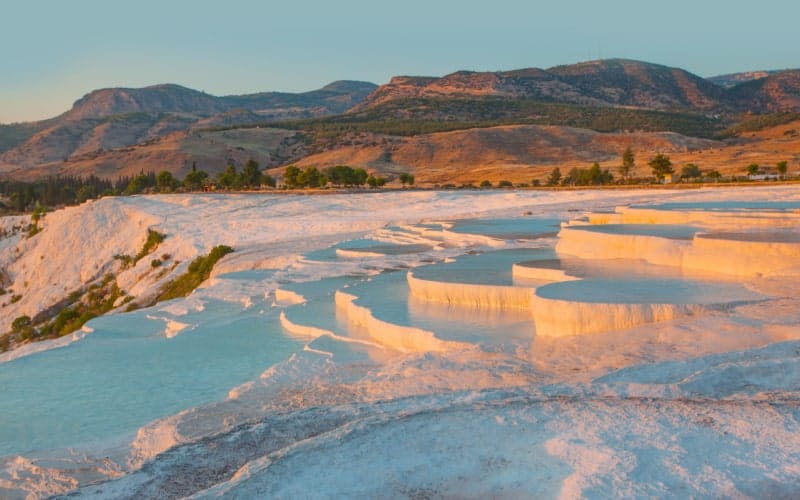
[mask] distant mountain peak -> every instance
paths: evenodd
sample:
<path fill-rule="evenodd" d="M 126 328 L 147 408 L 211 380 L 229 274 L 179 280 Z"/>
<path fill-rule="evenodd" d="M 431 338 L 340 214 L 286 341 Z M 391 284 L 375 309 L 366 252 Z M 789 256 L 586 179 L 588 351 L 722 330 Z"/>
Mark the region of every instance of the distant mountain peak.
<path fill-rule="evenodd" d="M 378 87 L 376 84 L 369 82 L 353 80 L 337 80 L 339 81 L 334 81 L 326 85 L 318 90 L 332 92 L 340 92 L 345 93 L 360 90 L 367 90 L 371 91 Z"/>
<path fill-rule="evenodd" d="M 719 88 L 700 77 L 678 68 L 627 59 L 605 59 L 552 67 L 548 69 L 530 68 L 511 71 L 489 72 L 460 71 L 441 77 L 416 77 L 400 76 L 392 78 L 389 83 L 378 88 L 356 107 L 356 111 L 391 100 L 419 97 L 468 97 L 489 96 L 563 102 L 573 104 L 603 106 L 628 106 L 664 110 L 706 110 L 722 106 L 722 93 Z"/>

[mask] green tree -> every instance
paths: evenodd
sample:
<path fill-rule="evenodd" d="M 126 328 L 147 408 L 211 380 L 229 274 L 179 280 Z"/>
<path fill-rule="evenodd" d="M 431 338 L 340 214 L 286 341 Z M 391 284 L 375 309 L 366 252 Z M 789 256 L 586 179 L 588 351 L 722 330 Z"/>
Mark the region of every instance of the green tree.
<path fill-rule="evenodd" d="M 276 186 L 276 182 L 275 178 L 268 174 L 263 174 L 263 176 L 262 183 L 266 185 L 273 188 Z"/>
<path fill-rule="evenodd" d="M 353 172 L 353 184 L 357 186 L 362 186 L 366 183 L 368 176 L 367 172 L 362 168 L 356 168 Z M 410 183 L 413 184 L 413 181 Z"/>
<path fill-rule="evenodd" d="M 722 177 L 721 173 L 715 169 L 713 169 L 705 174 L 707 178 L 714 181 L 715 182 L 719 182 L 719 181 Z"/>
<path fill-rule="evenodd" d="M 354 168 L 344 165 L 338 165 L 332 168 L 331 168 L 326 171 L 327 176 L 331 183 L 337 186 L 359 186 L 363 185 L 367 182 L 368 174 L 363 168 L 352 169 Z"/>
<path fill-rule="evenodd" d="M 788 168 L 788 162 L 786 161 L 780 161 L 776 163 L 776 167 L 778 172 L 781 176 L 782 177 L 786 175 Z"/>
<path fill-rule="evenodd" d="M 758 163 L 752 163 L 747 166 L 747 174 L 751 176 L 756 175 L 759 173 L 760 167 Z"/>
<path fill-rule="evenodd" d="M 146 188 L 155 186 L 155 179 L 144 173 L 140 173 L 130 181 L 123 194 L 130 195 L 142 193 Z"/>
<path fill-rule="evenodd" d="M 351 167 L 344 165 L 338 165 L 326 170 L 326 174 L 330 182 L 335 186 L 349 185 L 352 181 L 353 171 Z"/>
<path fill-rule="evenodd" d="M 287 187 L 292 188 L 298 187 L 298 178 L 301 174 L 301 170 L 297 167 L 293 165 L 289 165 L 291 166 L 287 166 L 284 172 L 284 183 Z"/>
<path fill-rule="evenodd" d="M 225 171 L 218 175 L 218 182 L 223 188 L 230 189 L 236 188 L 240 187 L 240 183 L 241 179 L 237 173 L 235 166 L 230 162 L 226 167 Z"/>
<path fill-rule="evenodd" d="M 183 183 L 185 187 L 191 190 L 201 189 L 205 180 L 208 178 L 208 174 L 204 171 L 200 170 L 197 170 L 195 163 L 193 161 L 192 170 L 186 174 Z"/>
<path fill-rule="evenodd" d="M 399 180 L 400 180 L 403 187 L 405 187 L 407 183 L 408 185 L 413 186 L 415 180 L 413 175 L 409 173 L 404 173 L 399 174 Z"/>
<path fill-rule="evenodd" d="M 253 159 L 249 159 L 246 163 L 241 173 L 241 185 L 244 187 L 260 187 L 263 181 L 263 175 L 259 168 L 259 164 Z"/>
<path fill-rule="evenodd" d="M 479 187 L 483 189 L 490 188 L 492 187 L 492 183 L 488 180 L 484 180 L 480 183 Z"/>
<path fill-rule="evenodd" d="M 386 182 L 386 178 L 379 176 L 377 177 L 373 175 L 369 175 L 367 179 L 367 183 L 371 188 L 375 188 L 379 187 L 384 186 Z"/>
<path fill-rule="evenodd" d="M 625 150 L 622 155 L 622 164 L 620 168 L 620 174 L 623 180 L 626 180 L 632 173 L 635 166 L 635 160 L 634 153 L 629 145 Z"/>
<path fill-rule="evenodd" d="M 95 186 L 88 184 L 82 186 L 77 190 L 76 195 L 76 203 L 82 203 L 89 199 L 93 199 L 97 197 L 97 194 Z"/>
<path fill-rule="evenodd" d="M 579 186 L 596 185 L 603 185 L 613 182 L 613 176 L 608 169 L 601 169 L 599 163 L 594 162 L 589 169 L 579 168 L 575 168 L 571 169 L 567 176 L 562 181 L 562 185 L 575 185 Z"/>
<path fill-rule="evenodd" d="M 682 168 L 681 173 L 681 179 L 695 179 L 701 177 L 702 175 L 700 168 L 694 163 L 690 163 Z"/>
<path fill-rule="evenodd" d="M 314 166 L 307 167 L 307 168 L 297 176 L 297 185 L 300 187 L 308 187 L 313 188 L 322 187 L 327 184 L 327 177 Z"/>
<path fill-rule="evenodd" d="M 176 188 L 179 184 L 177 180 L 170 171 L 164 170 L 159 172 L 156 176 L 156 185 L 160 192 L 167 192 L 171 191 Z"/>
<path fill-rule="evenodd" d="M 547 180 L 547 186 L 554 186 L 558 185 L 561 180 L 562 176 L 560 169 L 556 166 L 551 172 Z"/>
<path fill-rule="evenodd" d="M 673 173 L 672 164 L 668 156 L 658 153 L 648 164 L 652 169 L 653 174 L 660 182 L 668 175 Z"/>

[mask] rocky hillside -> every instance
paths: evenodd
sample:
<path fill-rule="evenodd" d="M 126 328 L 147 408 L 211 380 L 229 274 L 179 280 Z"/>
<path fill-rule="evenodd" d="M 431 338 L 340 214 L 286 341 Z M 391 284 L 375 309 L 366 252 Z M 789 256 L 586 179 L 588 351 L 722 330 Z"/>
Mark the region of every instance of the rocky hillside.
<path fill-rule="evenodd" d="M 112 88 L 96 90 L 84 96 L 76 101 L 71 109 L 61 116 L 61 122 L 135 113 L 150 113 L 155 114 L 167 112 L 178 113 L 184 113 L 205 116 L 221 112 L 228 109 L 223 100 L 217 97 L 177 85 L 165 84 L 141 88 Z"/>
<path fill-rule="evenodd" d="M 688 110 L 699 111 L 724 107 L 724 89 L 706 80 L 680 69 L 636 61 L 612 59 L 551 68 L 546 70 L 534 68 L 513 71 L 485 73 L 459 72 L 439 78 L 396 77 L 370 94 L 356 109 L 361 110 L 395 99 L 418 97 L 471 97 L 480 96 L 509 97 L 596 106 L 632 106 L 658 110 Z"/>
<path fill-rule="evenodd" d="M 301 167 L 316 166 L 320 168 L 343 164 L 364 168 L 371 173 L 395 178 L 402 172 L 413 173 L 419 186 L 477 184 L 487 180 L 496 185 L 501 179 L 522 184 L 537 179 L 542 183 L 556 166 L 564 173 L 575 167 L 587 168 L 595 161 L 618 177 L 622 153 L 629 145 L 637 156 L 633 176 L 646 177 L 652 172 L 647 162 L 658 153 L 668 154 L 677 173 L 688 163 L 696 164 L 704 171 L 717 170 L 724 176 L 744 175 L 750 163 L 771 167 L 780 161 L 788 161 L 790 174 L 800 176 L 800 121 L 796 120 L 773 126 L 753 128 L 725 141 L 689 137 L 671 132 L 631 132 L 601 133 L 581 128 L 532 125 L 514 125 L 469 129 L 401 137 L 363 133 L 349 136 L 346 143 L 326 151 L 309 154 L 297 163 Z M 271 173 L 281 175 L 284 168 L 276 168 Z"/>
<path fill-rule="evenodd" d="M 728 90 L 729 94 L 739 108 L 753 114 L 760 114 L 768 112 L 800 111 L 800 70 L 788 70 L 774 73 L 764 78 L 755 79 L 738 85 Z"/>
<path fill-rule="evenodd" d="M 295 94 L 275 92 L 218 97 L 176 85 L 160 85 L 138 89 L 113 88 L 94 91 L 75 102 L 71 110 L 56 118 L 39 123 L 0 126 L 0 171 L 9 172 L 46 166 L 52 171 L 55 163 L 90 155 L 98 156 L 107 150 L 126 148 L 160 139 L 174 132 L 198 128 L 252 124 L 280 120 L 316 117 L 342 113 L 369 94 L 376 86 L 367 82 L 339 81 L 315 91 Z"/>
<path fill-rule="evenodd" d="M 616 172 L 621 152 L 631 146 L 642 159 L 642 166 L 646 167 L 645 159 L 658 152 L 670 154 L 718 148 L 722 146 L 721 142 L 688 137 L 669 132 L 649 133 L 601 133 L 589 130 L 569 127 L 528 125 L 511 125 L 391 138 L 369 134 L 362 134 L 351 138 L 350 144 L 323 152 L 309 155 L 297 163 L 300 167 L 315 166 L 322 168 L 343 164 L 365 168 L 369 171 L 391 177 L 402 172 L 412 172 L 421 185 L 470 183 L 477 185 L 484 180 L 492 181 L 507 180 L 517 183 L 530 183 L 533 178 L 543 179 L 555 167 L 560 167 L 565 172 L 576 166 L 588 167 L 594 161 L 604 162 Z M 273 173 L 280 176 L 282 169 L 277 169 Z"/>
<path fill-rule="evenodd" d="M 714 76 L 707 78 L 707 80 L 719 86 L 726 88 L 731 88 L 742 83 L 765 78 L 781 71 L 774 70 L 768 71 L 763 70 L 759 71 L 754 71 L 734 73 Z"/>
<path fill-rule="evenodd" d="M 725 107 L 724 92 L 717 86 L 700 77 L 681 69 L 636 61 L 613 59 L 550 68 L 548 72 L 579 91 L 583 95 L 614 106 L 632 106 L 663 110 L 678 109 L 701 111 Z"/>
<path fill-rule="evenodd" d="M 395 77 L 389 83 L 378 88 L 353 109 L 361 111 L 396 100 L 418 98 L 468 98 L 485 97 L 512 98 L 588 106 L 632 107 L 653 110 L 733 115 L 743 112 L 759 114 L 800 109 L 800 70 L 741 73 L 705 79 L 684 70 L 644 62 L 620 59 L 610 59 L 555 67 L 544 70 L 536 68 L 502 72 L 457 72 L 440 78 L 420 77 Z"/>
<path fill-rule="evenodd" d="M 312 116 L 340 113 L 345 111 L 361 100 L 370 92 L 375 89 L 375 85 L 367 82 L 339 81 L 328 85 L 320 89 L 303 93 L 266 92 L 246 95 L 235 95 L 218 97 L 177 85 L 165 84 L 136 89 L 118 88 L 96 90 L 76 101 L 71 110 L 61 116 L 62 120 L 76 120 L 134 113 L 182 113 L 207 117 L 235 109 L 240 109 L 260 113 L 270 114 L 278 110 L 293 109 L 298 116 L 304 116 L 304 111 L 308 111 Z"/>

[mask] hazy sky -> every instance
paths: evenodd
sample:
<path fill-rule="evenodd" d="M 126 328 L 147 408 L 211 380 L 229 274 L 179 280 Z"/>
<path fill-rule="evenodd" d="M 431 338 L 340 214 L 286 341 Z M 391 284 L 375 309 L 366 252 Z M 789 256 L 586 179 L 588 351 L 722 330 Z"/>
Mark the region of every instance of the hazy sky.
<path fill-rule="evenodd" d="M 505 0 L 461 1 L 410 0 L 390 2 L 351 0 L 214 1 L 154 0 L 2 0 L 0 7 L 0 123 L 40 119 L 67 111 L 74 101 L 93 89 L 116 86 L 138 87 L 159 83 L 176 83 L 218 95 L 274 90 L 306 92 L 338 79 L 355 79 L 383 83 L 396 74 L 443 75 L 460 69 L 497 70 L 551 66 L 601 58 L 622 57 L 681 67 L 702 76 L 749 70 L 800 67 L 799 2 L 795 0 L 724 1 L 678 0 L 652 2 L 647 0 L 561 0 L 549 2 Z"/>

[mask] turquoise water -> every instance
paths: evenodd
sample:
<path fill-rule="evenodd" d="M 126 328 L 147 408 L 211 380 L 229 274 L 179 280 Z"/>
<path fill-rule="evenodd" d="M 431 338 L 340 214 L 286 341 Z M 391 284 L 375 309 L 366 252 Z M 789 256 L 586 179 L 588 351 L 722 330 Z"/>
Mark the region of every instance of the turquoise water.
<path fill-rule="evenodd" d="M 217 278 L 241 281 L 261 281 L 270 278 L 275 274 L 274 270 L 267 269 L 265 270 L 247 270 L 221 274 Z"/>
<path fill-rule="evenodd" d="M 515 263 L 525 261 L 551 259 L 555 257 L 555 252 L 549 248 L 538 248 L 536 249 L 520 249 L 493 251 L 474 255 L 467 255 L 459 257 L 453 262 L 416 268 L 413 272 L 414 276 L 423 279 L 459 283 L 498 285 L 513 285 L 512 268 Z"/>
<path fill-rule="evenodd" d="M 350 249 L 365 249 L 383 244 L 379 241 L 366 238 L 359 238 L 338 243 L 329 247 L 309 252 L 304 255 L 305 259 L 313 261 L 330 262 L 337 260 L 339 258 L 336 253 L 336 249 L 346 247 Z"/>
<path fill-rule="evenodd" d="M 364 279 L 348 277 L 336 277 L 317 281 L 288 284 L 281 287 L 282 289 L 292 291 L 301 295 L 306 299 L 305 303 L 289 306 L 284 311 L 287 319 L 297 324 L 318 328 L 342 335 L 347 335 L 347 328 L 336 318 L 335 293 L 338 289 L 346 291 L 351 287 Z"/>
<path fill-rule="evenodd" d="M 554 283 L 538 288 L 536 294 L 544 298 L 596 303 L 665 304 L 717 304 L 756 300 L 763 297 L 737 284 L 705 282 L 673 279 L 639 279 L 619 278 L 617 279 L 591 279 Z"/>
<path fill-rule="evenodd" d="M 343 257 L 336 254 L 337 249 L 374 254 L 380 254 L 389 256 L 394 255 L 404 255 L 424 252 L 432 249 L 432 246 L 424 244 L 395 244 L 367 238 L 359 238 L 338 243 L 329 247 L 317 250 L 304 254 L 304 258 L 311 261 L 328 262 L 332 262 Z"/>
<path fill-rule="evenodd" d="M 614 280 L 623 278 L 635 280 L 649 278 L 657 279 L 692 278 L 702 280 L 709 280 L 720 281 L 720 275 L 708 275 L 701 271 L 680 269 L 670 266 L 663 266 L 651 264 L 640 260 L 612 259 L 595 259 L 561 258 L 557 259 L 534 260 L 517 263 L 522 267 L 555 270 L 562 270 L 568 275 L 576 278 L 589 279 L 603 279 Z"/>
<path fill-rule="evenodd" d="M 643 208 L 663 210 L 690 210 L 713 211 L 738 211 L 753 210 L 776 211 L 783 211 L 800 209 L 800 202 L 794 201 L 784 202 L 760 201 L 740 201 L 701 202 L 675 202 L 647 205 L 634 205 L 633 208 Z"/>
<path fill-rule="evenodd" d="M 494 345 L 524 340 L 528 343 L 533 336 L 534 329 L 530 313 L 523 311 L 482 311 L 471 308 L 427 303 L 415 300 L 409 296 L 406 272 L 399 271 L 391 273 L 386 273 L 352 287 L 348 292 L 357 296 L 356 304 L 368 308 L 376 318 L 397 325 L 412 326 L 433 332 L 440 339 L 475 343 L 481 345 Z"/>
<path fill-rule="evenodd" d="M 533 239 L 545 236 L 555 236 L 560 227 L 560 219 L 547 219 L 528 217 L 521 218 L 485 219 L 471 219 L 456 221 L 450 230 L 458 233 L 477 234 L 508 240 L 517 239 Z"/>
<path fill-rule="evenodd" d="M 655 224 L 592 224 L 594 225 L 576 226 L 570 228 L 574 229 L 607 234 L 637 235 L 662 237 L 672 239 L 682 239 L 689 240 L 702 229 L 688 225 Z"/>
<path fill-rule="evenodd" d="M 302 343 L 285 336 L 277 323 L 275 311 L 261 314 L 257 307 L 242 311 L 241 305 L 209 300 L 204 311 L 177 318 L 180 322 L 195 323 L 173 338 L 164 338 L 165 321 L 147 319 L 146 314 L 161 314 L 146 310 L 99 318 L 88 323 L 96 331 L 68 346 L 43 352 L 0 364 L 0 455 L 24 454 L 35 451 L 88 445 L 131 433 L 154 419 L 176 413 L 183 409 L 223 399 L 232 387 L 257 377 L 266 367 L 284 360 L 302 347 Z"/>

